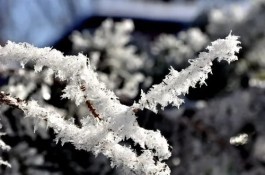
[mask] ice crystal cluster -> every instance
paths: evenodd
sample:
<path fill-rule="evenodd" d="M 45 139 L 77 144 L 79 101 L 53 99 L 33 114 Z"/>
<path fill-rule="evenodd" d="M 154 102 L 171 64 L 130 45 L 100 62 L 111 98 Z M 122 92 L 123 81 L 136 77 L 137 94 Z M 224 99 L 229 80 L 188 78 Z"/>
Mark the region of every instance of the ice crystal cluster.
<path fill-rule="evenodd" d="M 152 48 L 151 48 L 154 56 L 157 57 L 162 57 L 164 61 L 165 62 L 171 65 L 178 66 L 185 64 L 187 59 L 192 59 L 195 53 L 199 52 L 208 42 L 208 38 L 200 29 L 196 28 L 192 28 L 188 30 L 180 32 L 177 36 L 170 34 L 163 34 L 159 35 L 157 39 L 155 41 Z"/>
<path fill-rule="evenodd" d="M 182 31 L 177 35 L 161 34 L 153 41 L 140 35 L 134 34 L 134 24 L 132 20 L 124 20 L 119 22 L 115 22 L 110 19 L 108 19 L 103 22 L 101 26 L 94 31 L 89 30 L 77 31 L 73 32 L 70 38 L 73 46 L 73 52 L 82 52 L 90 56 L 91 64 L 96 68 L 100 81 L 102 81 L 106 84 L 107 88 L 113 90 L 118 97 L 121 97 L 133 99 L 139 94 L 139 86 L 146 88 L 151 86 L 153 80 L 152 79 L 154 74 L 161 74 L 170 65 L 177 68 L 182 68 L 188 65 L 186 60 L 194 58 L 195 54 L 202 50 L 208 42 L 208 38 L 199 28 L 192 28 L 186 31 Z M 137 43 L 138 36 L 141 40 L 141 44 Z M 134 40 L 131 39 L 133 35 Z"/>
<path fill-rule="evenodd" d="M 3 65 L 18 62 L 23 66 L 29 63 L 33 63 L 36 72 L 46 71 L 55 73 L 53 74 L 62 81 L 68 82 L 61 97 L 71 99 L 77 105 L 85 104 L 90 112 L 90 114 L 82 117 L 82 126 L 79 127 L 71 121 L 65 120 L 62 114 L 51 108 L 40 105 L 37 101 L 31 100 L 27 101 L 16 98 L 4 92 L 0 93 L 0 102 L 22 110 L 26 117 L 32 118 L 36 121 L 44 121 L 48 127 L 52 128 L 57 135 L 56 140 L 62 143 L 68 142 L 74 145 L 76 149 L 80 149 L 89 151 L 96 155 L 101 153 L 110 159 L 112 167 L 118 167 L 123 170 L 124 174 L 157 174 L 162 175 L 170 174 L 170 169 L 164 161 L 170 157 L 171 155 L 167 141 L 159 131 L 154 131 L 145 129 L 139 126 L 137 122 L 137 111 L 145 108 L 157 112 L 161 108 L 171 105 L 179 107 L 184 101 L 181 97 L 188 93 L 189 88 L 204 84 L 211 70 L 211 66 L 214 59 L 227 61 L 229 63 L 238 59 L 236 55 L 240 49 L 238 37 L 230 34 L 224 39 L 218 39 L 205 49 L 208 50 L 199 54 L 198 58 L 190 61 L 190 66 L 184 69 L 179 72 L 171 68 L 169 73 L 160 84 L 155 85 L 147 92 L 142 92 L 140 100 L 131 106 L 122 105 L 115 93 L 107 88 L 99 79 L 97 74 L 87 57 L 81 54 L 77 56 L 65 56 L 59 51 L 49 48 L 38 48 L 26 43 L 18 43 L 9 42 L 4 46 L 0 48 L 0 63 Z M 137 153 L 131 148 L 125 145 L 121 144 L 121 142 L 129 139 L 133 140 L 133 142 L 141 147 L 141 153 Z M 104 46 L 105 40 L 98 44 Z M 132 27 L 128 23 L 128 28 Z M 105 24 L 107 28 L 109 24 Z"/>
<path fill-rule="evenodd" d="M 86 30 L 82 32 L 75 31 L 70 37 L 73 43 L 73 51 L 81 51 L 90 56 L 91 60 L 91 64 L 97 68 L 98 72 L 99 79 L 105 83 L 109 89 L 113 90 L 117 95 L 122 96 L 126 96 L 130 98 L 134 98 L 138 92 L 138 87 L 139 83 L 144 81 L 144 75 L 140 71 L 144 65 L 145 59 L 139 55 L 136 54 L 136 47 L 130 44 L 131 38 L 131 34 L 134 29 L 134 25 L 132 20 L 126 20 L 115 23 L 113 20 L 109 19 L 104 21 L 100 27 L 92 34 L 90 31 Z M 103 71 L 101 71 L 105 69 L 109 69 L 109 75 Z M 119 88 L 124 80 L 122 88 Z"/>

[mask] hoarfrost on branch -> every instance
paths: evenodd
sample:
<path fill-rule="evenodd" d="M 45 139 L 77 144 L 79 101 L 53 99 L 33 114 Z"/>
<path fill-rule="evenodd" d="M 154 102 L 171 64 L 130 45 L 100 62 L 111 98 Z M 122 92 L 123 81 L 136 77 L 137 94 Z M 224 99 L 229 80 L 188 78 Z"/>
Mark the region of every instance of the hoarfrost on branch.
<path fill-rule="evenodd" d="M 5 92 L 1 92 L 0 97 L 0 103 L 6 104 L 20 109 L 24 112 L 26 117 L 42 120 L 46 122 L 47 126 L 52 128 L 57 135 L 56 140 L 63 143 L 68 142 L 72 143 L 77 149 L 81 149 L 92 152 L 96 155 L 101 153 L 110 158 L 112 167 L 117 166 L 124 170 L 124 174 L 170 174 L 170 169 L 163 161 L 169 158 L 171 154 L 169 150 L 169 146 L 166 139 L 157 131 L 147 130 L 139 126 L 136 120 L 136 110 L 146 108 L 156 112 L 158 103 L 163 108 L 169 104 L 178 106 L 184 101 L 178 96 L 187 94 L 189 87 L 195 87 L 196 83 L 204 84 L 211 70 L 212 61 L 217 57 L 219 61 L 224 60 L 229 62 L 237 60 L 235 53 L 239 52 L 239 45 L 238 37 L 230 34 L 224 39 L 219 39 L 213 42 L 211 46 L 207 47 L 208 52 L 202 52 L 197 59 L 190 61 L 191 65 L 188 68 L 178 72 L 172 68 L 161 84 L 155 85 L 151 88 L 147 94 L 142 92 L 142 98 L 132 106 L 126 106 L 121 104 L 114 92 L 107 89 L 104 83 L 100 82 L 97 74 L 86 56 L 80 54 L 77 56 L 65 56 L 59 51 L 49 48 L 37 48 L 25 43 L 17 44 L 9 41 L 4 47 L 0 47 L 0 63 L 4 65 L 14 62 L 20 62 L 22 66 L 30 62 L 35 64 L 35 71 L 38 72 L 47 69 L 54 72 L 56 77 L 68 83 L 64 91 L 63 98 L 67 98 L 74 101 L 76 105 L 85 104 L 91 113 L 91 116 L 85 116 L 82 121 L 82 127 L 78 127 L 71 121 L 64 120 L 62 115 L 51 109 L 40 106 L 36 101 L 26 101 L 13 97 Z M 132 139 L 135 144 L 139 144 L 142 150 L 140 155 L 130 148 L 120 144 L 120 142 L 127 139 Z"/>

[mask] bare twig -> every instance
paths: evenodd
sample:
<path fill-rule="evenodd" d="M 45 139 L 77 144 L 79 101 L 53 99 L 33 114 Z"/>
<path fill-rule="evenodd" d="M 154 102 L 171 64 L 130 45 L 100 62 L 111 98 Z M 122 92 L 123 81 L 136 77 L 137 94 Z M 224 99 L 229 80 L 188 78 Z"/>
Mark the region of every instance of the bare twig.
<path fill-rule="evenodd" d="M 94 117 L 100 120 L 102 120 L 102 119 L 98 113 L 97 113 L 95 108 L 93 106 L 92 102 L 89 100 L 87 100 L 87 96 L 85 94 L 84 96 L 85 102 L 90 112 L 91 112 Z M 80 87 L 80 88 L 84 93 L 86 90 L 86 88 L 84 84 L 83 83 Z"/>
<path fill-rule="evenodd" d="M 22 103 L 26 103 L 26 101 L 20 100 L 22 99 L 12 97 L 8 94 L 2 91 L 0 93 L 0 104 L 4 104 L 17 108 L 21 108 L 19 107 Z"/>

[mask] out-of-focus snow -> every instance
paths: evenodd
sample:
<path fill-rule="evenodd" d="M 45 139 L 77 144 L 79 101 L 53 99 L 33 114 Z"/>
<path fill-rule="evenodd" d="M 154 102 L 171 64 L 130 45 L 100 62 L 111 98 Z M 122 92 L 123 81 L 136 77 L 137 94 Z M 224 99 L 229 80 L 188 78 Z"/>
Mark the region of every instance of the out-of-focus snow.
<path fill-rule="evenodd" d="M 61 1 L 43 0 L 35 1 L 25 0 L 23 1 L 15 0 L 13 1 L 0 1 L 0 23 L 1 21 L 0 39 L 4 42 L 7 40 L 11 40 L 17 42 L 27 42 L 39 46 L 46 46 L 58 40 L 64 33 L 72 28 L 79 22 L 92 16 L 101 16 L 138 18 L 150 20 L 168 21 L 175 22 L 191 23 L 193 21 L 202 13 L 214 7 L 226 6 L 232 2 L 221 0 L 223 1 L 211 0 L 200 0 L 188 3 L 178 2 L 167 3 L 143 1 L 121 0 L 97 0 Z M 238 3 L 243 6 L 249 6 L 250 1 L 242 0 L 240 1 L 233 1 L 233 3 Z"/>

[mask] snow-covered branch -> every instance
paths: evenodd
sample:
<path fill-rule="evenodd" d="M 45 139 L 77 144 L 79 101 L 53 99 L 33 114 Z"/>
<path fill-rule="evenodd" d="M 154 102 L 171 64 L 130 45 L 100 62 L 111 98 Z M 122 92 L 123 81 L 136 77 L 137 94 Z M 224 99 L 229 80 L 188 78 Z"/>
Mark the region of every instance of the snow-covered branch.
<path fill-rule="evenodd" d="M 161 83 L 152 87 L 150 91 L 146 94 L 142 92 L 142 96 L 138 104 L 134 104 L 135 108 L 146 108 L 151 110 L 157 112 L 158 105 L 161 105 L 162 109 L 168 105 L 171 104 L 178 107 L 184 102 L 179 96 L 187 94 L 190 87 L 195 87 L 198 82 L 201 85 L 205 84 L 205 80 L 208 78 L 208 74 L 211 73 L 211 66 L 214 59 L 218 58 L 218 61 L 224 60 L 229 63 L 238 59 L 235 54 L 239 52 L 240 48 L 238 38 L 239 37 L 230 34 L 224 39 L 219 39 L 213 42 L 212 41 L 212 45 L 207 47 L 208 52 L 201 52 L 197 59 L 190 60 L 190 66 L 187 68 L 179 72 L 171 68 L 169 73 Z"/>
<path fill-rule="evenodd" d="M 145 108 L 147 108 L 156 112 L 158 103 L 163 107 L 171 104 L 178 106 L 184 101 L 177 96 L 186 94 L 190 86 L 193 87 L 198 83 L 202 86 L 211 70 L 212 61 L 216 58 L 230 62 L 238 58 L 234 55 L 240 50 L 238 38 L 230 34 L 224 39 L 220 39 L 212 43 L 212 46 L 207 47 L 208 52 L 202 52 L 196 60 L 192 61 L 190 67 L 177 73 L 172 67 L 170 72 L 160 85 L 156 85 L 146 94 L 142 93 L 142 97 L 138 103 L 130 107 L 121 104 L 114 92 L 107 89 L 104 83 L 100 82 L 97 74 L 90 63 L 88 58 L 80 53 L 78 56 L 65 56 L 60 52 L 56 50 L 48 48 L 37 48 L 25 43 L 16 44 L 9 41 L 4 47 L 0 47 L 0 63 L 5 65 L 11 62 L 20 62 L 23 66 L 29 62 L 33 63 L 36 72 L 46 69 L 55 74 L 58 78 L 67 83 L 62 96 L 74 101 L 76 105 L 85 104 L 92 115 L 82 117 L 82 127 L 77 127 L 73 122 L 63 119 L 62 115 L 53 109 L 42 107 L 35 101 L 25 101 L 21 99 L 13 97 L 3 92 L 0 93 L 0 103 L 5 104 L 20 109 L 25 112 L 25 117 L 29 117 L 35 120 L 41 120 L 46 122 L 47 126 L 52 128 L 57 135 L 57 141 L 72 143 L 77 149 L 81 149 L 92 152 L 96 155 L 101 153 L 110 158 L 112 166 L 117 166 L 123 169 L 125 174 L 129 174 L 133 173 L 138 174 L 170 174 L 169 168 L 163 161 L 171 156 L 167 140 L 157 131 L 147 130 L 139 126 L 136 120 L 135 110 Z M 142 153 L 139 155 L 132 149 L 121 144 L 122 140 L 132 139 L 134 143 L 140 146 Z"/>
<path fill-rule="evenodd" d="M 0 103 L 12 106 L 20 109 L 24 111 L 26 117 L 30 117 L 44 120 L 47 124 L 47 126 L 53 128 L 53 129 L 57 135 L 56 141 L 61 140 L 62 143 L 69 142 L 73 144 L 78 149 L 82 149 L 87 151 L 91 151 L 96 155 L 101 152 L 112 160 L 112 166 L 118 166 L 124 169 L 125 172 L 133 171 L 137 174 L 141 174 L 145 173 L 150 174 L 169 174 L 169 169 L 166 164 L 153 160 L 154 155 L 151 150 L 145 150 L 143 154 L 139 156 L 132 150 L 129 148 L 121 146 L 118 142 L 122 140 L 114 131 L 115 127 L 118 127 L 117 124 L 108 123 L 108 126 L 104 126 L 103 123 L 91 124 L 86 123 L 83 128 L 79 128 L 72 123 L 63 119 L 56 111 L 39 106 L 36 101 L 31 101 L 27 102 L 11 96 L 2 92 L 0 94 Z M 158 145 L 154 139 L 159 139 L 161 136 L 159 132 L 146 131 L 140 127 L 128 128 L 127 132 L 136 132 L 134 138 L 135 140 L 139 140 L 141 147 L 149 144 L 153 144 L 152 149 L 158 149 L 155 155 L 161 158 L 168 158 L 169 152 L 164 153 L 162 149 Z M 166 143 L 166 139 L 158 140 L 159 141 Z M 167 144 L 164 144 L 165 148 L 168 148 Z M 121 124 L 118 128 L 122 128 Z M 143 143 L 142 139 L 146 139 Z M 124 122 L 121 119 L 120 122 Z M 123 133 L 124 136 L 127 133 Z"/>
<path fill-rule="evenodd" d="M 167 159 L 170 155 L 166 139 L 157 131 L 148 131 L 138 126 L 134 112 L 128 107 L 121 104 L 114 93 L 105 88 L 105 85 L 98 80 L 97 75 L 91 67 L 86 57 L 80 54 L 79 56 L 66 56 L 65 58 L 61 52 L 47 48 L 39 49 L 27 44 L 17 44 L 10 42 L 4 47 L 0 48 L 0 63 L 5 64 L 11 61 L 18 61 L 24 64 L 30 61 L 35 63 L 35 70 L 40 71 L 44 65 L 53 70 L 56 76 L 62 80 L 66 80 L 68 84 L 64 90 L 64 97 L 75 101 L 77 105 L 89 101 L 102 120 L 95 125 L 95 121 L 90 119 L 89 116 L 85 117 L 82 130 L 79 133 L 79 129 L 73 125 L 68 124 L 58 115 L 53 111 L 47 111 L 31 101 L 26 105 L 22 105 L 25 112 L 26 116 L 34 116 L 43 119 L 43 115 L 48 116 L 52 116 L 52 120 L 56 120 L 56 125 L 50 125 L 54 130 L 58 132 L 59 138 L 64 142 L 69 142 L 74 143 L 77 148 L 95 152 L 95 154 L 101 152 L 112 159 L 113 165 L 131 167 L 125 164 L 132 161 L 136 163 L 131 169 L 139 174 L 151 172 L 155 170 L 158 172 L 164 171 L 169 173 L 169 169 L 165 164 L 155 160 L 153 156 L 157 156 L 160 161 Z M 146 166 L 142 166 L 146 163 L 141 162 L 141 158 L 146 158 L 146 156 L 137 156 L 130 148 L 123 148 L 129 151 L 136 156 L 124 156 L 121 162 L 122 153 L 112 153 L 106 150 L 117 151 L 122 149 L 114 149 L 120 141 L 129 138 L 140 145 L 144 152 L 149 155 L 148 160 L 154 160 L 149 162 L 149 166 L 154 168 L 145 171 Z M 88 140 L 84 138 L 86 130 Z M 136 160 L 126 160 L 134 157 Z M 13 106 L 17 103 L 9 103 Z M 87 140 L 89 144 L 82 141 Z M 164 164 L 161 170 L 161 164 Z M 69 69 L 70 66 L 74 69 Z M 10 101 L 13 102 L 14 98 Z M 48 120 L 48 117 L 44 118 Z M 105 145 L 104 147 L 99 145 Z"/>

